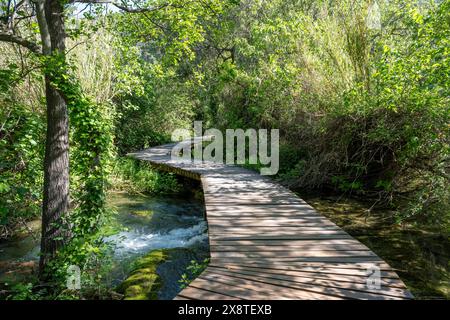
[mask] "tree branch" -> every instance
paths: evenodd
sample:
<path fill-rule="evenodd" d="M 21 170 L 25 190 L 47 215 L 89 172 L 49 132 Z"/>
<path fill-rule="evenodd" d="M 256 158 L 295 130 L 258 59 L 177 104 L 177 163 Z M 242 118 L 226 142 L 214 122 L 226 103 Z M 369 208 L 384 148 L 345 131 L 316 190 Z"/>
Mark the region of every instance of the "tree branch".
<path fill-rule="evenodd" d="M 123 11 L 130 13 L 139 13 L 156 11 L 170 6 L 173 7 L 179 7 L 169 3 L 165 3 L 157 6 L 132 8 L 122 4 L 115 0 L 71 0 L 71 3 L 76 3 L 97 4 L 110 4 L 114 6 Z"/>
<path fill-rule="evenodd" d="M 34 53 L 38 55 L 42 53 L 40 46 L 33 42 L 16 35 L 8 33 L 4 33 L 0 32 L 0 41 L 5 42 L 14 43 L 22 46 L 28 49 Z"/>

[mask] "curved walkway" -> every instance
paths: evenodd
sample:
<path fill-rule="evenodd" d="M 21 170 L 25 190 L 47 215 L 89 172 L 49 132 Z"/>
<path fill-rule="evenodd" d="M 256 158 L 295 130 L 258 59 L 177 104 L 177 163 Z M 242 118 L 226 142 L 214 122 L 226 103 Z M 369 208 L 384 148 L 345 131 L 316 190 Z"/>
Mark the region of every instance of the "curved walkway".
<path fill-rule="evenodd" d="M 258 173 L 240 167 L 214 163 L 198 162 L 184 163 L 170 159 L 170 151 L 175 144 L 169 144 L 151 148 L 129 155 L 139 159 L 148 161 L 162 170 L 169 171 L 201 181 L 204 193 L 211 254 L 211 261 L 206 270 L 186 288 L 179 293 L 176 299 L 390 299 L 409 299 L 413 298 L 393 269 L 368 248 L 323 216 L 292 192 Z M 380 285 L 367 278 L 368 269 L 380 271 Z"/>

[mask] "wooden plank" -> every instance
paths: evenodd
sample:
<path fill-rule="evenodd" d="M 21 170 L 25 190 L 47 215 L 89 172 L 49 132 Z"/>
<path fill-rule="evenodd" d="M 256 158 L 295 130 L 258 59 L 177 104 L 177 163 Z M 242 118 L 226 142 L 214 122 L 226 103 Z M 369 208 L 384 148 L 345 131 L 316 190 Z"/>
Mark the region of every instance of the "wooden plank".
<path fill-rule="evenodd" d="M 270 235 L 294 235 L 298 234 L 305 235 L 316 234 L 314 235 L 337 234 L 347 234 L 346 232 L 339 228 L 335 226 L 325 226 L 321 227 L 305 226 L 294 226 L 286 227 L 274 228 L 270 226 L 261 226 L 245 227 L 222 225 L 224 226 L 215 225 L 209 226 L 208 224 L 208 228 L 212 233 L 241 234 L 247 234 Z"/>
<path fill-rule="evenodd" d="M 350 251 L 366 251 L 370 249 L 358 243 L 342 245 L 325 245 L 318 243 L 320 244 L 308 245 L 294 245 L 290 244 L 282 245 L 236 245 L 210 245 L 210 250 L 213 252 L 264 252 L 271 251 L 269 252 L 290 251 L 295 251 L 298 255 L 304 252 L 319 251 L 337 251 L 341 252 Z"/>
<path fill-rule="evenodd" d="M 216 220 L 214 217 L 208 220 L 208 225 L 211 229 L 216 228 L 221 228 L 225 226 L 230 227 L 237 228 L 241 228 L 252 229 L 261 227 L 264 228 L 288 228 L 302 228 L 302 230 L 319 230 L 323 229 L 334 230 L 342 230 L 334 225 L 326 223 L 314 222 L 298 222 L 294 220 L 288 221 L 264 220 L 265 219 L 259 220 L 248 221 L 242 220 L 244 221 L 233 219 L 224 219 Z"/>
<path fill-rule="evenodd" d="M 304 203 L 304 201 L 296 196 L 294 193 L 278 189 L 272 188 L 268 191 L 256 191 L 251 192 L 249 187 L 241 190 L 236 190 L 233 192 L 208 192 L 204 193 L 207 199 L 212 200 L 216 200 L 218 201 L 222 199 L 233 200 L 249 199 L 254 200 L 268 199 L 272 200 L 276 200 L 278 199 L 283 200 L 287 199 L 290 200 L 294 200 L 300 203 Z"/>
<path fill-rule="evenodd" d="M 241 299 L 262 300 L 270 300 L 274 298 L 281 300 L 304 299 L 339 299 L 338 297 L 314 292 L 310 292 L 306 290 L 297 290 L 289 288 L 285 288 L 269 284 L 262 286 L 260 282 L 254 282 L 242 279 L 236 279 L 232 280 L 228 277 L 225 282 L 219 277 L 212 277 L 205 273 L 204 273 L 191 284 L 191 286 L 199 288 L 210 288 L 213 290 L 221 290 Z"/>
<path fill-rule="evenodd" d="M 291 265 L 300 262 L 322 262 L 339 263 L 343 262 L 350 263 L 373 262 L 381 261 L 380 257 L 374 256 L 365 256 L 351 257 L 345 256 L 315 257 L 309 256 L 307 257 L 248 257 L 244 259 L 241 257 L 221 257 L 213 258 L 216 263 L 221 263 L 225 266 L 228 264 L 232 264 L 246 262 L 260 262 L 264 264 L 269 263 L 283 263 L 287 265 Z"/>
<path fill-rule="evenodd" d="M 292 246 L 309 247 L 313 249 L 316 246 L 336 246 L 336 248 L 340 248 L 340 246 L 361 246 L 367 248 L 363 244 L 353 239 L 333 240 L 335 239 L 314 240 L 242 240 L 228 241 L 214 240 L 210 239 L 210 246 L 220 247 L 227 246 L 233 246 L 237 247 L 242 246 L 246 247 L 249 246 L 263 246 L 267 247 L 276 246 Z"/>
<path fill-rule="evenodd" d="M 179 294 L 172 300 L 191 300 L 191 299 L 180 294 Z"/>
<path fill-rule="evenodd" d="M 300 262 L 287 264 L 283 264 L 276 262 L 254 262 L 244 261 L 236 264 L 229 262 L 224 265 L 216 264 L 214 260 L 209 265 L 220 266 L 226 268 L 234 268 L 238 267 L 260 269 L 265 269 L 286 270 L 293 271 L 297 270 L 302 271 L 320 272 L 327 273 L 352 274 L 365 275 L 368 268 L 378 267 L 381 271 L 382 277 L 387 277 L 390 272 L 393 278 L 399 278 L 384 261 L 353 262 Z"/>
<path fill-rule="evenodd" d="M 213 197 L 206 195 L 205 198 L 205 203 L 209 205 L 213 204 L 232 204 L 253 205 L 257 204 L 274 205 L 282 205 L 291 204 L 295 205 L 298 204 L 302 205 L 302 201 L 291 196 L 285 196 L 273 197 L 269 196 L 265 197 L 238 197 L 240 196 L 233 197 L 229 196 L 225 197 Z"/>
<path fill-rule="evenodd" d="M 250 198 L 261 197 L 263 198 L 285 196 L 297 197 L 294 193 L 279 188 L 279 187 L 275 185 L 268 188 L 260 189 L 256 190 L 250 186 L 246 187 L 230 189 L 222 189 L 218 188 L 204 192 L 205 197 L 215 198 L 218 197 L 238 197 L 247 199 Z M 299 198 L 300 202 L 302 200 Z"/>
<path fill-rule="evenodd" d="M 235 273 L 227 273 L 207 270 L 200 278 L 221 281 L 221 283 L 243 283 L 247 285 L 253 282 L 255 288 L 263 286 L 266 287 L 278 286 L 283 288 L 281 291 L 287 290 L 284 288 L 306 290 L 328 296 L 332 296 L 345 298 L 358 299 L 395 300 L 401 298 L 411 298 L 401 291 L 393 288 L 384 288 L 379 290 L 373 289 L 372 290 L 363 285 L 340 283 L 329 281 L 313 279 L 311 282 L 306 279 L 298 278 L 299 282 L 291 281 L 294 279 L 285 280 L 277 278 L 266 277 L 251 275 L 243 275 Z"/>
<path fill-rule="evenodd" d="M 289 225 L 292 224 L 301 225 L 314 224 L 328 226 L 333 226 L 337 227 L 337 225 L 321 217 L 314 215 L 300 215 L 285 213 L 279 213 L 279 214 L 267 212 L 266 213 L 258 212 L 250 213 L 252 212 L 244 213 L 240 215 L 232 215 L 225 213 L 220 215 L 216 214 L 211 214 L 211 211 L 206 211 L 208 218 L 208 223 L 212 224 L 217 223 L 221 226 L 225 226 L 230 223 L 238 225 L 243 225 L 247 226 L 254 225 L 259 225 L 266 226 L 262 223 L 271 224 L 285 224 Z"/>
<path fill-rule="evenodd" d="M 268 211 L 266 212 L 230 212 L 232 211 L 220 213 L 216 212 L 213 212 L 207 208 L 206 212 L 208 220 L 222 219 L 226 225 L 225 219 L 229 221 L 233 219 L 250 219 L 254 220 L 265 219 L 281 219 L 286 218 L 294 220 L 299 220 L 312 221 L 316 222 L 323 221 L 323 217 L 318 216 L 315 214 L 309 214 L 287 213 L 284 212 L 280 213 L 276 213 Z M 336 225 L 328 220 L 325 224 L 332 225 Z"/>
<path fill-rule="evenodd" d="M 269 213 L 264 214 L 250 213 L 251 214 L 241 215 L 237 220 L 235 216 L 221 215 L 213 216 L 215 215 L 208 215 L 208 224 L 212 224 L 217 223 L 221 225 L 225 225 L 229 223 L 248 226 L 252 225 L 269 224 L 277 224 L 292 223 L 306 225 L 310 224 L 325 225 L 336 226 L 332 222 L 321 217 L 313 216 L 301 216 L 286 214 L 273 214 Z"/>
<path fill-rule="evenodd" d="M 286 250 L 281 251 L 215 251 L 211 252 L 211 257 L 216 258 L 261 258 L 272 258 L 276 259 L 281 258 L 294 258 L 317 257 L 342 257 L 346 258 L 351 257 L 377 257 L 375 253 L 374 253 L 369 250 L 349 251 L 347 250 L 343 251 L 329 250 L 311 250 L 313 251 L 305 250 Z"/>
<path fill-rule="evenodd" d="M 353 239 L 347 234 L 306 234 L 284 235 L 260 235 L 262 236 L 254 235 L 231 235 L 228 233 L 209 233 L 209 238 L 213 240 L 219 240 L 224 241 L 231 240 L 229 241 L 244 240 L 313 240 L 336 239 L 340 240 L 345 239 Z"/>
<path fill-rule="evenodd" d="M 333 281 L 337 287 L 342 282 L 347 282 L 353 284 L 361 284 L 366 285 L 367 281 L 367 274 L 357 274 L 323 273 L 315 271 L 313 272 L 308 272 L 296 270 L 292 271 L 273 269 L 264 269 L 260 268 L 256 270 L 254 269 L 237 266 L 233 268 L 225 268 L 218 266 L 211 265 L 207 268 L 216 272 L 224 272 L 227 274 L 236 273 L 246 275 L 251 275 L 265 277 L 272 277 L 276 279 L 292 280 L 293 281 L 302 282 L 304 278 L 309 282 L 313 282 L 317 280 L 322 280 Z M 381 285 L 384 287 L 397 288 L 398 292 L 403 292 L 404 284 L 395 277 L 390 278 L 382 275 L 381 278 Z"/>
<path fill-rule="evenodd" d="M 209 225 L 208 223 L 208 228 L 211 232 L 216 233 L 239 234 L 256 234 L 263 235 L 276 234 L 283 235 L 287 234 L 291 235 L 302 234 L 347 234 L 342 229 L 335 226 L 325 226 L 321 227 L 315 226 L 298 226 L 292 225 L 288 227 L 283 227 L 277 228 L 273 226 L 232 226 L 234 225 L 227 226 Z"/>
<path fill-rule="evenodd" d="M 268 205 L 255 204 L 255 203 L 247 205 L 235 205 L 231 204 L 223 205 L 214 205 L 206 203 L 206 211 L 210 213 L 210 215 L 231 215 L 238 216 L 244 213 L 248 214 L 265 213 L 270 213 L 275 216 L 279 214 L 287 213 L 302 217 L 306 216 L 313 217 L 323 217 L 318 214 L 311 208 L 307 206 L 302 204 L 298 204 L 294 205 L 293 204 L 287 205 L 280 204 L 279 206 L 274 208 L 273 205 L 267 204 Z"/>
<path fill-rule="evenodd" d="M 260 211 L 265 212 L 269 211 L 272 212 L 295 212 L 299 214 L 306 213 L 310 213 L 319 216 L 319 214 L 313 209 L 307 205 L 299 201 L 294 202 L 290 203 L 288 202 L 284 203 L 281 201 L 277 202 L 273 201 L 262 201 L 261 203 L 253 201 L 236 201 L 234 204 L 233 201 L 217 202 L 209 202 L 206 199 L 205 204 L 208 211 L 211 207 L 215 207 L 214 211 L 228 212 L 237 210 L 241 211 L 245 210 L 249 212 L 256 212 Z"/>

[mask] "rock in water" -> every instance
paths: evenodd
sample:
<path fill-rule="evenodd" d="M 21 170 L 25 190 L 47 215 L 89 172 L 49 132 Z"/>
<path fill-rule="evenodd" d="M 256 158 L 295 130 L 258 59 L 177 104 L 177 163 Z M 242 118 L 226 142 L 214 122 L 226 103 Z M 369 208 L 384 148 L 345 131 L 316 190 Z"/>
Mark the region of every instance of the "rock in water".
<path fill-rule="evenodd" d="M 166 260 L 167 256 L 164 250 L 154 250 L 136 261 L 133 270 L 130 275 L 118 288 L 118 292 L 123 293 L 125 300 L 154 300 L 158 298 L 157 296 L 158 292 L 162 285 L 161 277 L 156 272 L 157 267 Z"/>

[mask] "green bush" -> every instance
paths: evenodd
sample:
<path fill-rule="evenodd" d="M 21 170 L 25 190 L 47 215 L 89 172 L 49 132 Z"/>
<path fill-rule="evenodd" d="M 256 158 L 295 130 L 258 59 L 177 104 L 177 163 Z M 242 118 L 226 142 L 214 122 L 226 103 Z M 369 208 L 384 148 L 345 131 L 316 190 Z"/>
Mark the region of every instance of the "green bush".
<path fill-rule="evenodd" d="M 123 190 L 134 193 L 168 194 L 175 193 L 180 190 L 180 185 L 177 180 L 175 175 L 170 173 L 165 173 L 154 170 L 147 162 L 129 158 L 118 158 L 115 163 L 112 176 L 110 183 L 110 188 L 114 190 Z"/>
<path fill-rule="evenodd" d="M 34 218 L 40 214 L 41 204 L 41 191 L 43 184 L 43 175 L 42 171 L 44 150 L 43 140 L 45 136 L 44 114 L 41 109 L 41 105 L 28 105 L 20 101 L 16 94 L 18 90 L 12 83 L 18 80 L 11 77 L 16 73 L 16 66 L 10 66 L 10 69 L 0 70 L 0 107 L 0 238 L 10 236 L 12 229 L 19 221 Z M 20 81 L 15 85 L 21 85 Z"/>

